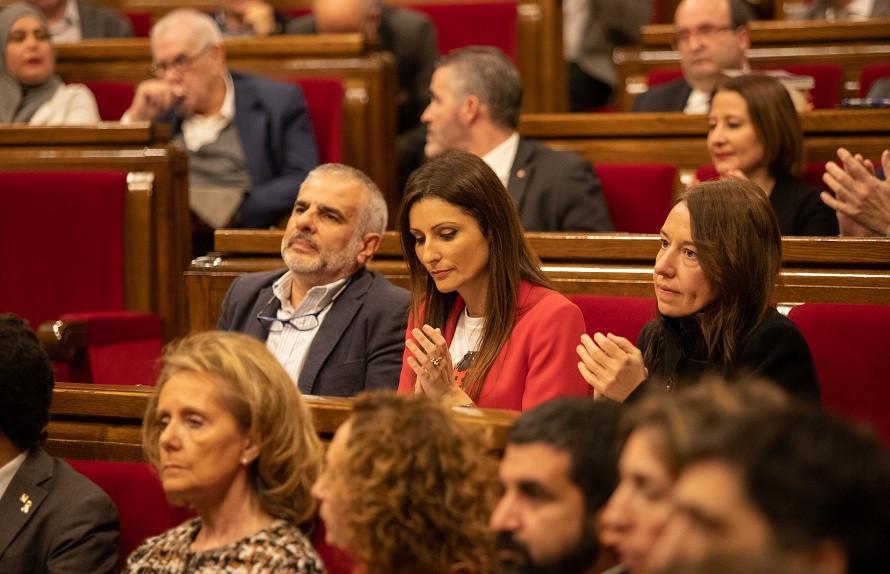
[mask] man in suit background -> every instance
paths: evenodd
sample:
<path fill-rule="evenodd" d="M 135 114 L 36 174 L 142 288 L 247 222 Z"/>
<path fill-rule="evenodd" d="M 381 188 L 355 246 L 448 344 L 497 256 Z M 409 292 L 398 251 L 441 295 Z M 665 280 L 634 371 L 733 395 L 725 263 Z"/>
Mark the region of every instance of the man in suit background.
<path fill-rule="evenodd" d="M 397 139 L 400 181 L 403 186 L 409 174 L 420 165 L 423 159 L 422 153 L 426 130 L 419 118 L 430 101 L 429 84 L 438 52 L 435 26 L 425 14 L 401 8 L 385 6 L 378 0 L 314 0 L 312 4 L 312 14 L 293 20 L 286 25 L 285 31 L 289 34 L 345 33 L 362 33 L 370 39 L 378 42 L 381 49 L 392 53 L 395 60 L 399 92 L 397 98 Z"/>
<path fill-rule="evenodd" d="M 37 338 L 24 321 L 10 314 L 0 314 L 0 573 L 112 573 L 118 558 L 117 541 L 120 529 L 116 506 L 103 491 L 60 459 L 49 456 L 40 446 L 46 438 L 45 427 L 47 423 L 54 384 L 52 365 Z"/>
<path fill-rule="evenodd" d="M 517 131 L 522 100 L 522 88 L 518 71 L 511 61 L 496 47 L 468 47 L 452 51 L 437 62 L 430 88 L 432 100 L 421 118 L 427 125 L 425 153 L 431 158 L 448 149 L 457 149 L 477 155 L 489 164 L 501 180 L 514 202 L 526 231 L 608 231 L 613 229 L 599 180 L 589 162 L 573 153 L 553 150 L 540 143 L 520 137 Z"/>
<path fill-rule="evenodd" d="M 404 289 L 394 286 L 378 273 L 366 269 L 365 265 L 378 249 L 387 221 L 387 206 L 378 188 L 363 172 L 341 164 L 325 164 L 312 171 L 302 185 L 282 240 L 281 254 L 288 269 L 242 275 L 234 281 L 224 299 L 217 329 L 239 331 L 265 341 L 304 394 L 335 396 L 352 396 L 364 390 L 397 388 L 407 325 L 409 293 Z"/>
<path fill-rule="evenodd" d="M 670 82 L 652 87 L 635 98 L 632 111 L 643 112 L 668 112 L 672 111 L 696 114 L 709 112 L 711 92 L 725 70 L 750 71 L 745 51 L 750 47 L 748 23 L 755 18 L 752 9 L 742 0 L 682 0 L 677 7 L 674 18 L 675 30 L 674 46 L 679 53 L 683 77 Z"/>
<path fill-rule="evenodd" d="M 206 252 L 212 244 L 212 229 L 225 227 L 266 228 L 276 224 L 290 210 L 300 185 L 309 171 L 318 164 L 318 155 L 305 100 L 298 86 L 227 70 L 221 32 L 211 16 L 189 9 L 179 9 L 169 13 L 156 23 L 151 32 L 152 67 L 156 78 L 142 82 L 137 88 L 133 102 L 121 121 L 165 121 L 171 124 L 174 138 L 182 141 L 188 153 L 191 207 L 198 220 L 194 236 L 196 254 Z"/>
<path fill-rule="evenodd" d="M 130 21 L 110 8 L 91 4 L 82 0 L 27 0 L 42 11 L 47 20 L 53 44 L 78 42 L 83 39 L 102 38 L 124 38 L 133 36 L 133 30 Z"/>

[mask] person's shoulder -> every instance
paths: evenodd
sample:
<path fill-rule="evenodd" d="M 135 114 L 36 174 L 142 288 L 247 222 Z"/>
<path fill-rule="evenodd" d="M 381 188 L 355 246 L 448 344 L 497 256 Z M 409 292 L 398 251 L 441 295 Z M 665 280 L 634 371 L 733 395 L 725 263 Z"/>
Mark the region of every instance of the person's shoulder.
<path fill-rule="evenodd" d="M 129 555 L 124 571 L 128 573 L 134 572 L 177 571 L 170 562 L 181 562 L 184 552 L 202 526 L 199 518 L 192 518 L 160 534 L 147 538 Z M 184 567 L 185 563 L 179 566 Z"/>
<path fill-rule="evenodd" d="M 534 159 L 551 164 L 571 167 L 589 164 L 585 159 L 576 153 L 571 151 L 554 149 L 539 141 L 527 138 L 520 137 L 519 147 L 517 151 L 517 158 L 523 153 Z"/>
<path fill-rule="evenodd" d="M 310 574 L 321 573 L 325 571 L 323 563 L 311 543 L 302 531 L 295 525 L 289 521 L 282 519 L 277 519 L 270 526 L 251 537 L 248 543 L 253 546 L 254 556 L 258 554 L 265 554 L 265 558 L 259 560 L 265 563 L 266 567 L 277 572 L 297 572 Z"/>
<path fill-rule="evenodd" d="M 393 6 L 382 6 L 381 18 L 391 23 L 396 26 L 411 28 L 423 28 L 432 27 L 433 23 L 430 17 L 426 14 L 415 10 Z"/>
<path fill-rule="evenodd" d="M 765 315 L 755 327 L 751 330 L 746 348 L 764 352 L 773 351 L 777 348 L 783 348 L 792 347 L 802 343 L 806 345 L 802 333 L 793 321 L 773 307 L 769 307 Z"/>
<path fill-rule="evenodd" d="M 387 277 L 376 271 L 365 269 L 365 273 L 369 276 L 372 287 L 376 292 L 385 294 L 389 296 L 395 295 L 401 297 L 408 297 L 410 294 L 408 290 L 392 283 Z"/>
<path fill-rule="evenodd" d="M 653 86 L 637 96 L 633 105 L 633 111 L 684 111 L 682 106 L 677 109 L 671 109 L 674 99 L 683 93 L 691 93 L 691 88 L 682 77 L 674 80 Z M 685 107 L 685 100 L 683 104 Z"/>
<path fill-rule="evenodd" d="M 580 314 L 580 310 L 577 306 L 561 293 L 548 287 L 533 284 L 526 281 L 522 281 L 518 297 L 518 305 L 520 312 L 525 309 L 525 313 L 540 314 L 549 314 L 553 312 L 570 311 L 576 311 Z"/>
<path fill-rule="evenodd" d="M 234 279 L 230 290 L 235 289 L 240 291 L 247 290 L 247 291 L 256 290 L 272 285 L 276 280 L 284 275 L 288 271 L 285 269 L 276 269 L 276 270 L 248 273 L 240 275 Z"/>
<path fill-rule="evenodd" d="M 300 91 L 299 87 L 293 83 L 281 81 L 254 74 L 236 71 L 230 71 L 236 90 L 239 85 L 244 86 L 249 86 L 260 94 L 269 94 L 278 96 L 282 92 L 295 92 Z"/>

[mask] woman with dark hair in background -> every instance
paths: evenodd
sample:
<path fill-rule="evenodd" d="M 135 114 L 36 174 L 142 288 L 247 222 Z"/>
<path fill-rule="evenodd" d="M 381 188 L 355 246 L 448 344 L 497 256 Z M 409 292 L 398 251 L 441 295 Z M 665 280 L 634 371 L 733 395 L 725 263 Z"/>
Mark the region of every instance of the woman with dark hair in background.
<path fill-rule="evenodd" d="M 800 180 L 803 164 L 803 135 L 798 115 L 787 90 L 778 79 L 769 76 L 752 74 L 725 79 L 716 86 L 708 116 L 710 129 L 707 140 L 708 149 L 717 172 L 722 177 L 743 177 L 757 184 L 769 198 L 777 217 L 782 235 L 801 236 L 818 235 L 833 236 L 838 234 L 838 224 L 835 214 L 820 199 L 820 189 Z"/>
<path fill-rule="evenodd" d="M 589 394 L 589 389 L 573 365 L 574 347 L 586 326 L 579 308 L 553 289 L 540 269 L 541 263 L 527 243 L 512 200 L 491 168 L 475 155 L 458 151 L 447 151 L 424 165 L 413 174 L 407 185 L 400 216 L 401 241 L 411 277 L 412 300 L 405 357 L 398 391 L 424 393 L 448 405 L 525 410 L 556 396 Z"/>
<path fill-rule="evenodd" d="M 774 211 L 760 188 L 750 181 L 734 178 L 697 184 L 682 192 L 661 230 L 661 246 L 654 265 L 654 284 L 659 316 L 642 328 L 636 348 L 624 338 L 600 333 L 581 337 L 579 369 L 598 394 L 621 402 L 638 389 L 666 388 L 695 383 L 705 372 L 714 371 L 730 378 L 747 371 L 773 381 L 790 393 L 818 401 L 819 387 L 809 347 L 797 327 L 771 305 L 781 265 L 781 235 Z"/>

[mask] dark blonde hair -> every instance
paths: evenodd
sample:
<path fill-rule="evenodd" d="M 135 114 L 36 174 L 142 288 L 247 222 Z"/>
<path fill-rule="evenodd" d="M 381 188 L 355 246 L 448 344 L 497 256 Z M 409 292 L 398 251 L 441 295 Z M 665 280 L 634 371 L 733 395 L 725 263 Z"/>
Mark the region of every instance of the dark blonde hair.
<path fill-rule="evenodd" d="M 781 267 L 782 247 L 779 225 L 769 199 L 757 185 L 747 180 L 732 178 L 727 180 L 703 182 L 690 187 L 678 196 L 675 204 L 685 203 L 690 213 L 691 236 L 698 252 L 698 262 L 716 294 L 716 299 L 697 314 L 707 346 L 709 365 L 730 377 L 735 366 L 737 343 L 764 317 L 773 300 L 773 295 Z M 662 359 L 664 324 L 661 320 L 655 324 L 655 334 L 644 353 L 651 372 L 658 372 Z"/>
<path fill-rule="evenodd" d="M 176 374 L 190 372 L 205 378 L 216 386 L 222 402 L 243 431 L 254 433 L 259 445 L 259 456 L 249 467 L 249 482 L 262 510 L 272 516 L 287 519 L 296 524 L 306 526 L 314 515 L 315 502 L 309 491 L 320 470 L 322 452 L 311 414 L 299 391 L 279 362 L 260 341 L 235 332 L 205 332 L 191 335 L 166 347 L 158 382 L 149 400 L 143 422 L 143 449 L 147 460 L 156 466 L 159 462 L 159 443 L 160 431 L 156 414 L 159 396 L 168 380 Z"/>
<path fill-rule="evenodd" d="M 781 82 L 773 77 L 761 74 L 748 74 L 721 80 L 715 88 L 714 95 L 723 92 L 736 92 L 745 100 L 750 118 L 756 134 L 764 150 L 764 160 L 768 167 L 768 171 L 773 178 L 799 177 L 802 172 L 804 155 L 803 150 L 803 134 L 798 114 L 787 90 Z"/>
<path fill-rule="evenodd" d="M 492 489 L 495 470 L 493 461 L 486 456 L 476 436 L 450 415 L 445 409 L 424 396 L 379 392 L 360 395 L 355 403 L 346 446 L 344 472 L 338 474 L 347 495 L 346 519 L 354 541 L 356 555 L 368 563 L 368 574 L 441 574 L 446 573 L 478 574 L 494 572 L 493 541 L 487 525 L 493 499 Z"/>
<path fill-rule="evenodd" d="M 411 276 L 412 305 L 411 312 L 417 323 L 444 329 L 458 296 L 456 292 L 441 293 L 415 252 L 416 240 L 410 230 L 409 214 L 412 206 L 425 199 L 437 198 L 451 204 L 473 217 L 483 234 L 490 242 L 484 330 L 479 350 L 465 381 L 464 390 L 475 401 L 478 397 L 484 380 L 511 333 L 518 314 L 524 311 L 517 306 L 520 282 L 524 280 L 536 285 L 550 287 L 550 283 L 540 270 L 541 261 L 528 245 L 514 204 L 503 185 L 489 166 L 475 155 L 450 149 L 429 161 L 412 175 L 407 184 L 400 211 L 400 234 L 403 251 Z"/>

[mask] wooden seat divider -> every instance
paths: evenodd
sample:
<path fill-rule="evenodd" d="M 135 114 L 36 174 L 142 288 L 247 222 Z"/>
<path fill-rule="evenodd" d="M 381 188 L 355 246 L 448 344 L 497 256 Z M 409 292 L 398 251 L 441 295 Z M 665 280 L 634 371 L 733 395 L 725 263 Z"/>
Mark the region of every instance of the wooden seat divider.
<path fill-rule="evenodd" d="M 46 450 L 54 456 L 71 459 L 138 462 L 143 460 L 142 452 L 141 423 L 152 387 L 140 386 L 57 383 L 53 397 Z M 506 443 L 506 435 L 516 415 L 510 412 L 486 409 L 468 409 L 460 411 L 455 410 L 455 416 L 472 426 L 482 436 L 493 455 L 500 455 Z M 318 434 L 324 442 L 328 442 L 338 426 L 350 416 L 352 399 L 344 398 L 305 396 L 311 411 Z"/>
<path fill-rule="evenodd" d="M 125 200 L 124 246 L 124 309 L 155 313 L 161 317 L 166 341 L 182 334 L 187 328 L 182 275 L 192 255 L 188 201 L 187 160 L 184 151 L 170 142 L 168 126 L 146 124 L 127 125 L 101 124 L 97 127 L 0 127 L 0 171 L 66 171 L 99 170 L 128 172 L 128 189 Z M 61 248 L 78 250 L 78 245 L 64 245 L 65 238 L 60 236 Z M 35 233 L 52 233 L 52 230 L 35 228 Z M 82 258 L 90 258 L 90 253 L 81 253 Z"/>
<path fill-rule="evenodd" d="M 358 34 L 311 36 L 281 36 L 266 38 L 231 38 L 224 41 L 228 64 L 231 69 L 284 80 L 295 77 L 312 77 L 323 76 L 341 78 L 344 86 L 342 133 L 342 161 L 367 173 L 383 191 L 390 206 L 398 206 L 401 193 L 397 188 L 396 161 L 396 110 L 397 88 L 393 58 L 389 53 L 376 51 L 375 46 Z M 149 40 L 144 38 L 92 40 L 57 46 L 57 72 L 67 82 L 105 80 L 139 82 L 149 78 L 151 59 Z"/>
<path fill-rule="evenodd" d="M 890 304 L 890 239 L 872 238 L 785 237 L 783 241 L 783 266 L 777 292 L 777 302 L 796 303 L 809 301 Z M 536 253 L 541 257 L 544 271 L 562 293 L 635 297 L 653 297 L 652 277 L 654 258 L 661 242 L 657 235 L 528 233 L 527 237 Z M 216 233 L 216 252 L 194 261 L 186 274 L 185 280 L 190 314 L 190 330 L 195 331 L 214 329 L 221 310 L 222 299 L 234 278 L 243 273 L 283 268 L 279 252 L 281 231 L 223 230 Z M 379 271 L 395 284 L 408 287 L 408 276 L 397 234 L 388 231 L 369 268 Z"/>

